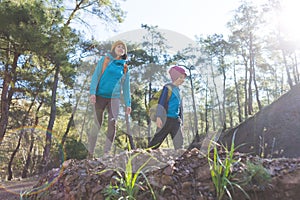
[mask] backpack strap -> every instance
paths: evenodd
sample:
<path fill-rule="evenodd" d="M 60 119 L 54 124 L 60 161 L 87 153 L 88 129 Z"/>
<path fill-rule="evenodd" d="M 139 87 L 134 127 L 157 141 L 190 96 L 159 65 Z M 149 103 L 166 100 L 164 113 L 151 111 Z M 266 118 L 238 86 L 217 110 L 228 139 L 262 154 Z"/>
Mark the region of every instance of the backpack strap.
<path fill-rule="evenodd" d="M 103 63 L 102 70 L 101 74 L 103 74 L 108 65 L 110 61 L 110 60 L 109 56 L 105 56 Z M 128 70 L 128 66 L 127 63 L 124 63 L 124 69 L 123 67 L 124 76 L 126 74 Z"/>
<path fill-rule="evenodd" d="M 124 67 L 123 70 L 125 76 L 128 70 L 128 66 L 127 63 L 124 63 Z"/>
<path fill-rule="evenodd" d="M 166 85 L 166 86 L 168 89 L 167 102 L 168 102 L 172 94 L 172 86 L 169 84 Z"/>
<path fill-rule="evenodd" d="M 167 84 L 163 86 L 166 87 L 168 90 L 166 99 L 164 107 L 167 111 L 168 108 L 168 103 L 170 98 L 172 94 L 172 90 L 173 88 L 172 84 Z"/>
<path fill-rule="evenodd" d="M 98 81 L 96 91 L 98 90 L 98 86 L 101 78 L 110 61 L 110 58 L 107 56 L 105 56 L 104 59 L 102 66 L 101 74 L 98 75 Z"/>
<path fill-rule="evenodd" d="M 105 56 L 103 63 L 101 74 L 103 74 L 105 70 L 109 63 L 110 59 L 108 56 Z"/>

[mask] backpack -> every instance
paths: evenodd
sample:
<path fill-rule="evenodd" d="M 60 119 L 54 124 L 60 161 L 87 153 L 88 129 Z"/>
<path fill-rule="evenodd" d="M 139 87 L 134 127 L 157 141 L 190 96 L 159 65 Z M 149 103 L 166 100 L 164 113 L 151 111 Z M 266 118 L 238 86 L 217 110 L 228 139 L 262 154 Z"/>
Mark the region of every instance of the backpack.
<path fill-rule="evenodd" d="M 154 93 L 149 102 L 147 108 L 147 113 L 151 120 L 152 121 L 156 122 L 156 115 L 157 109 L 159 105 L 158 102 L 163 90 L 164 89 L 160 89 L 160 90 L 155 93 Z M 172 86 L 170 84 L 166 84 L 168 85 L 164 85 L 168 88 L 167 103 L 168 102 L 170 97 L 171 97 L 172 93 Z M 164 107 L 165 113 L 166 111 Z"/>

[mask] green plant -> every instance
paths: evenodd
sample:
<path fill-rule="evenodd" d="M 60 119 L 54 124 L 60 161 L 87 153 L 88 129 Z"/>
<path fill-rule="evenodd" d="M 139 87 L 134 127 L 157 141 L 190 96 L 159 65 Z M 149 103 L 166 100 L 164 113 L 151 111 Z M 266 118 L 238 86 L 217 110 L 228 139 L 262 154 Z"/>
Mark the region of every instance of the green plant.
<path fill-rule="evenodd" d="M 27 190 L 29 191 L 24 190 L 26 191 L 20 191 L 19 194 L 20 200 L 24 200 L 31 199 L 29 198 L 32 191 L 33 190 Z"/>
<path fill-rule="evenodd" d="M 248 194 L 246 193 L 240 185 L 230 180 L 231 178 L 231 171 L 230 171 L 234 163 L 240 162 L 233 158 L 234 152 L 236 149 L 234 146 L 234 142 L 236 131 L 235 131 L 233 135 L 233 136 L 230 149 L 211 140 L 208 146 L 208 163 L 209 163 L 212 180 L 216 190 L 216 193 L 218 200 L 221 200 L 225 194 L 231 199 L 232 199 L 232 195 L 231 194 L 230 189 L 234 190 L 233 189 L 234 186 L 238 188 L 244 193 L 247 198 L 249 198 Z M 216 147 L 222 147 L 225 151 L 225 158 L 221 159 L 218 153 L 218 148 Z M 213 148 L 213 158 L 210 157 L 211 148 Z M 230 186 L 230 188 L 227 187 Z"/>
<path fill-rule="evenodd" d="M 66 139 L 66 142 L 64 148 L 66 155 L 66 160 L 72 159 L 76 159 L 81 160 L 86 158 L 88 153 L 87 149 L 81 141 L 77 141 L 76 138 L 70 137 Z"/>
<path fill-rule="evenodd" d="M 114 185 L 111 182 L 108 187 L 105 188 L 103 192 L 105 196 L 105 200 L 116 199 L 118 199 L 119 196 L 121 196 L 119 187 Z"/>
<path fill-rule="evenodd" d="M 249 183 L 257 185 L 261 187 L 263 187 L 270 181 L 271 177 L 271 176 L 268 172 L 263 166 L 262 164 L 256 164 L 249 161 L 247 161 L 246 166 L 247 166 L 246 170 L 247 176 L 246 174 L 247 179 L 247 183 Z"/>
<path fill-rule="evenodd" d="M 143 170 L 147 164 L 153 157 L 150 154 L 150 156 L 135 172 L 132 164 L 133 160 L 133 159 L 137 157 L 140 153 L 136 153 L 136 154 L 128 156 L 128 159 L 125 165 L 125 169 L 120 168 L 120 167 L 113 171 L 115 171 L 117 175 L 117 176 L 112 178 L 114 179 L 116 183 L 112 184 L 112 182 L 104 191 L 104 195 L 106 200 L 113 199 L 122 199 L 135 200 L 138 192 L 140 188 L 140 181 L 143 177 L 145 181 L 150 190 L 153 199 L 156 199 L 154 192 Z M 99 172 L 102 173 L 105 171 L 110 170 L 108 169 Z"/>

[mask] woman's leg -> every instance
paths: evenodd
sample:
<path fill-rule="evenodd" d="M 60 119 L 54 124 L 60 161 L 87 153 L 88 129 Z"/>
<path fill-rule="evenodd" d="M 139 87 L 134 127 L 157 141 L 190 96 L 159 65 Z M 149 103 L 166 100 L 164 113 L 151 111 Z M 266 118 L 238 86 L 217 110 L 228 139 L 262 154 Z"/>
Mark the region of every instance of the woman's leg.
<path fill-rule="evenodd" d="M 89 157 L 92 158 L 94 153 L 94 150 L 96 145 L 97 137 L 99 133 L 99 131 L 102 125 L 103 119 L 103 114 L 106 106 L 108 102 L 107 100 L 98 96 L 96 98 L 96 102 L 94 106 L 94 124 L 92 129 L 88 136 L 88 147 Z"/>
<path fill-rule="evenodd" d="M 111 100 L 110 98 L 110 103 L 108 103 L 108 127 L 106 140 L 104 149 L 104 153 L 108 153 L 111 149 L 112 144 L 114 141 L 116 133 L 116 124 L 119 112 L 119 108 L 120 100 L 117 98 L 112 98 Z"/>

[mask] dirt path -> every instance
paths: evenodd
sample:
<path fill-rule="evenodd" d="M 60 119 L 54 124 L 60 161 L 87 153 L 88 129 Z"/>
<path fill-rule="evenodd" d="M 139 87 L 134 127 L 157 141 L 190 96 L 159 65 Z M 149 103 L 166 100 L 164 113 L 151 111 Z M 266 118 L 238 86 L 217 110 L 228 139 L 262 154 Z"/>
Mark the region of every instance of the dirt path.
<path fill-rule="evenodd" d="M 10 181 L 0 182 L 0 200 L 19 200 L 20 198 L 20 193 L 28 189 L 32 188 L 32 186 L 36 184 L 37 180 L 31 178 L 31 179 L 16 180 Z"/>

